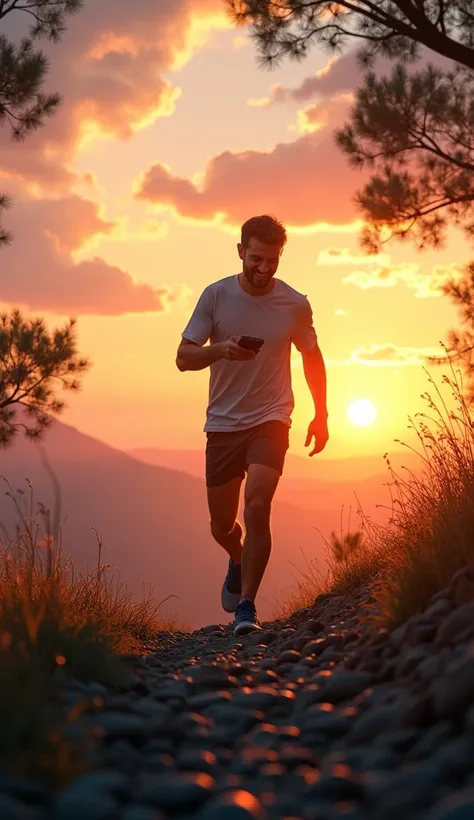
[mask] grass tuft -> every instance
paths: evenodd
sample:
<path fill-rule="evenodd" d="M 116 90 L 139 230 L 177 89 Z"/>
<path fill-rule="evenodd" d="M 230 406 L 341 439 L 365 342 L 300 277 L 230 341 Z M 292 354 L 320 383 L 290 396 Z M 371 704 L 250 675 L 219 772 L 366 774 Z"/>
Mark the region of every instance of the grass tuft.
<path fill-rule="evenodd" d="M 6 482 L 8 496 L 16 508 L 19 521 L 14 536 L 0 540 L 0 726 L 0 770 L 16 775 L 37 776 L 55 785 L 61 785 L 75 776 L 82 767 L 85 757 L 66 740 L 65 725 L 78 720 L 80 709 L 65 713 L 63 693 L 68 681 L 95 682 L 108 686 L 119 685 L 127 671 L 121 655 L 137 654 L 156 644 L 156 633 L 186 626 L 162 619 L 150 593 L 137 600 L 131 595 L 112 566 L 102 564 L 102 543 L 98 537 L 98 560 L 94 570 L 77 573 L 73 562 L 63 551 L 60 537 L 52 537 L 48 512 L 40 506 L 38 515 L 33 515 L 34 503 L 32 484 L 28 482 L 29 492 L 16 491 Z"/>

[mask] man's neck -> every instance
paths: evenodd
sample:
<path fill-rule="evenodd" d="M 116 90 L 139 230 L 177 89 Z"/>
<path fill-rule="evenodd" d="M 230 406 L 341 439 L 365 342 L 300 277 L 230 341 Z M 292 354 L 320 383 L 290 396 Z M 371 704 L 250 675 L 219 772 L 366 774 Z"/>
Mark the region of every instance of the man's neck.
<path fill-rule="evenodd" d="M 265 288 L 256 288 L 250 283 L 245 275 L 242 271 L 238 276 L 238 280 L 241 288 L 249 295 L 257 297 L 267 295 L 273 291 L 275 284 L 275 280 L 273 277 Z"/>

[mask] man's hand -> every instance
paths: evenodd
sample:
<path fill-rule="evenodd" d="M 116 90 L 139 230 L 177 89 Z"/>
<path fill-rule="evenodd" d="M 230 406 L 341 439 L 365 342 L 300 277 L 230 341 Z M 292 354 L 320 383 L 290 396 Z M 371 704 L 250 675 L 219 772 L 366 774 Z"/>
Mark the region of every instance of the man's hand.
<path fill-rule="evenodd" d="M 310 457 L 321 452 L 325 447 L 329 437 L 327 421 L 327 416 L 316 416 L 311 422 L 309 426 L 305 443 L 305 447 L 309 447 L 314 437 L 314 446 L 312 450 L 309 454 Z"/>
<path fill-rule="evenodd" d="M 248 361 L 256 359 L 257 352 L 245 348 L 238 343 L 241 336 L 232 336 L 224 342 L 220 343 L 221 358 L 231 361 Z"/>

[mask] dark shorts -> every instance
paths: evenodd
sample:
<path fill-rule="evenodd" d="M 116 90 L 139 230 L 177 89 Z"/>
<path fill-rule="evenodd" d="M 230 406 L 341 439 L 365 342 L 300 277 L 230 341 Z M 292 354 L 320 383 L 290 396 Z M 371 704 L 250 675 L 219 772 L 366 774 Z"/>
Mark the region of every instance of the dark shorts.
<path fill-rule="evenodd" d="M 207 432 L 206 461 L 206 487 L 215 487 L 226 483 L 237 477 L 244 478 L 249 464 L 260 464 L 273 468 L 282 475 L 285 457 L 289 444 L 289 426 L 279 420 L 265 422 L 247 430 L 226 432 Z"/>

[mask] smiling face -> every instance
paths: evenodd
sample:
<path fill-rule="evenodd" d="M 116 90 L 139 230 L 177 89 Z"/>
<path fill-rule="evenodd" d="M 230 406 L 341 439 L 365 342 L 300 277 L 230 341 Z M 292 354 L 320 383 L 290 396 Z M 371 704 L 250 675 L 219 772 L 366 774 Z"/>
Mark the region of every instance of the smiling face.
<path fill-rule="evenodd" d="M 272 280 L 278 268 L 283 247 L 278 244 L 267 244 L 252 236 L 245 248 L 240 242 L 238 248 L 239 256 L 242 261 L 243 267 L 243 273 L 246 281 L 251 288 L 261 293 L 272 288 Z"/>

